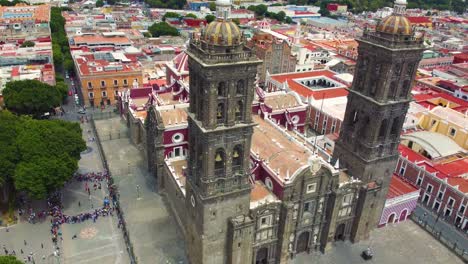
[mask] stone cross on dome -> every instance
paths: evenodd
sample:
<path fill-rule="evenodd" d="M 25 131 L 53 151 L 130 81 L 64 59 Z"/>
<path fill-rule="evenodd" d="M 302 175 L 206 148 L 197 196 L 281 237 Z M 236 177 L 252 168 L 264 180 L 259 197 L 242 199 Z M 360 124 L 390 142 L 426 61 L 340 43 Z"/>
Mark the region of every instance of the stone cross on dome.
<path fill-rule="evenodd" d="M 229 17 L 230 19 L 231 11 L 231 4 L 232 6 L 231 0 L 216 0 L 216 17 L 220 19 L 227 20 Z"/>
<path fill-rule="evenodd" d="M 394 5 L 394 9 L 393 13 L 396 15 L 405 15 L 406 11 L 407 1 L 405 0 L 395 0 Z"/>

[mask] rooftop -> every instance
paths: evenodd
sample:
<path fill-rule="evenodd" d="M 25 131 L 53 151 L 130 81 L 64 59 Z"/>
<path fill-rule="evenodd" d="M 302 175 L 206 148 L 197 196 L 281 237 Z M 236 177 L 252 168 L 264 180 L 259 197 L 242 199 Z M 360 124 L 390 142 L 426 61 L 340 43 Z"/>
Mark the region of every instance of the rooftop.
<path fill-rule="evenodd" d="M 418 189 L 394 174 L 392 177 L 387 195 L 387 199 L 391 199 L 396 197 L 415 192 L 418 193 L 419 191 Z"/>
<path fill-rule="evenodd" d="M 15 6 L 0 6 L 0 23 L 11 23 L 23 21 L 27 21 L 34 20 L 36 23 L 41 22 L 50 22 L 50 5 L 46 4 L 40 5 L 34 5 L 18 4 Z"/>
<path fill-rule="evenodd" d="M 345 96 L 347 95 L 346 85 L 333 78 L 338 74 L 329 70 L 317 70 L 313 71 L 292 73 L 276 74 L 269 77 L 280 84 L 287 82 L 289 88 L 304 97 L 311 97 L 315 99 L 324 99 Z"/>
<path fill-rule="evenodd" d="M 138 72 L 142 75 L 142 69 L 141 65 L 134 56 L 130 56 L 121 52 L 102 52 L 98 53 L 84 53 L 74 54 L 74 58 L 79 70 L 80 76 L 87 76 L 112 74 L 126 72 Z"/>
<path fill-rule="evenodd" d="M 264 100 L 265 104 L 266 105 L 272 109 L 273 111 L 287 108 L 291 108 L 299 106 L 303 106 L 303 105 L 297 97 L 290 93 L 267 93 Z"/>
<path fill-rule="evenodd" d="M 306 148 L 297 144 L 292 140 L 289 140 L 287 136 L 263 119 L 257 115 L 253 115 L 254 122 L 258 124 L 254 129 L 251 151 L 259 157 L 269 168 L 281 182 L 287 182 L 296 173 L 300 171 L 306 166 L 308 166 L 308 159 L 310 155 Z"/>
<path fill-rule="evenodd" d="M 260 181 L 255 181 L 254 185 L 253 183 L 250 198 L 250 209 L 256 208 L 258 206 L 265 203 L 269 203 L 273 202 L 278 201 L 277 197 Z"/>
<path fill-rule="evenodd" d="M 433 159 L 440 158 L 456 154 L 464 151 L 460 146 L 456 144 L 453 140 L 446 136 L 438 133 L 426 131 L 419 131 L 415 132 L 401 136 L 401 140 L 409 140 L 420 145 L 423 149 L 427 151 L 428 153 Z"/>
<path fill-rule="evenodd" d="M 159 110 L 161 116 L 163 121 L 164 126 L 166 127 L 184 124 L 187 124 L 187 115 L 186 108 L 171 108 L 169 109 L 163 109 Z"/>

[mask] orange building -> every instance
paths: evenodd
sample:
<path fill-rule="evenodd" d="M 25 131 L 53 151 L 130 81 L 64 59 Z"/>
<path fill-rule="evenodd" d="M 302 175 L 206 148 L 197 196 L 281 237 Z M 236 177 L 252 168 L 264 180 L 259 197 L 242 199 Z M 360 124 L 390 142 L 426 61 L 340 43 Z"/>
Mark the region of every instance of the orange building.
<path fill-rule="evenodd" d="M 114 52 L 110 53 L 97 53 L 75 54 L 74 59 L 78 82 L 82 92 L 84 105 L 89 106 L 101 106 L 114 104 L 119 91 L 126 89 L 136 88 L 142 85 L 143 81 L 143 74 L 142 67 L 136 55 L 132 55 L 121 52 Z"/>

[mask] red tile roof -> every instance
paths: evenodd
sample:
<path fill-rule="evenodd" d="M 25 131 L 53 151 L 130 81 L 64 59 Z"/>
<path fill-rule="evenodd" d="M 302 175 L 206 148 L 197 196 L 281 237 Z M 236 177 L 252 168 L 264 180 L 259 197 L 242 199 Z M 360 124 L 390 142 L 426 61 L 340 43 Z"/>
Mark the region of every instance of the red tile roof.
<path fill-rule="evenodd" d="M 275 75 L 271 75 L 271 78 L 280 83 L 286 82 L 291 90 L 293 90 L 303 97 L 312 97 L 315 99 L 325 99 L 346 96 L 349 92 L 344 88 L 331 88 L 314 90 L 310 89 L 303 85 L 295 81 L 295 79 L 313 77 L 324 76 L 334 80 L 334 81 L 342 83 L 332 78 L 337 74 L 335 72 L 327 70 L 316 70 L 318 71 L 313 71 L 293 73 L 279 74 Z M 345 86 L 345 84 L 342 85 Z"/>
<path fill-rule="evenodd" d="M 418 189 L 394 174 L 392 177 L 387 195 L 387 199 L 391 199 L 396 197 L 415 192 L 418 192 Z"/>
<path fill-rule="evenodd" d="M 420 17 L 407 17 L 407 18 L 410 22 L 411 23 L 415 24 L 424 23 L 432 23 L 432 22 L 429 17 L 422 16 Z"/>

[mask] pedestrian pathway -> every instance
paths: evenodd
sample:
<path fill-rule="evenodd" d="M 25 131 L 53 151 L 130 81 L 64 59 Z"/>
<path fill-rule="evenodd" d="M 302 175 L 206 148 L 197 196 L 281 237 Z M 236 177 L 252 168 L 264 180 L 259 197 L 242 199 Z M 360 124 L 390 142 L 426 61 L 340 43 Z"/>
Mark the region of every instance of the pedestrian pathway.
<path fill-rule="evenodd" d="M 122 131 L 122 137 L 114 137 L 101 142 L 114 180 L 119 189 L 121 207 L 125 217 L 126 224 L 138 263 L 187 263 L 183 238 L 174 219 L 169 213 L 163 199 L 156 191 L 156 183 L 154 178 L 146 171 L 146 164 L 143 157 L 143 153 L 134 146 L 127 137 L 123 137 L 123 134 L 126 130 L 125 124 L 118 117 L 112 119 L 95 121 L 98 132 L 104 139 L 111 128 L 117 130 Z"/>

